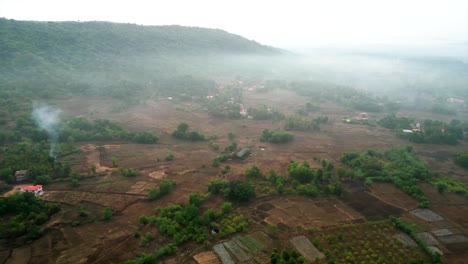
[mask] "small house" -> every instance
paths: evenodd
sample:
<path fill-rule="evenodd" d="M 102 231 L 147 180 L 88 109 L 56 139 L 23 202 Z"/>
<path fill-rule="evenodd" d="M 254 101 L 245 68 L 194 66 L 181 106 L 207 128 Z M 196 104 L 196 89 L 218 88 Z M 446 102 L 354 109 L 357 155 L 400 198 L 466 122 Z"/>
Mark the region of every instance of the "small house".
<path fill-rule="evenodd" d="M 29 179 L 27 172 L 27 170 L 20 170 L 15 172 L 15 178 L 16 182 L 24 181 Z"/>
<path fill-rule="evenodd" d="M 235 154 L 237 158 L 242 159 L 246 158 L 250 153 L 250 148 L 244 147 L 246 148 L 243 148 Z"/>
<path fill-rule="evenodd" d="M 21 192 L 27 192 L 34 193 L 36 197 L 37 196 L 41 196 L 43 193 L 42 185 L 35 185 L 33 186 L 26 186 L 21 189 Z"/>
<path fill-rule="evenodd" d="M 403 129 L 402 131 L 405 133 L 413 133 L 413 131 L 408 129 Z"/>

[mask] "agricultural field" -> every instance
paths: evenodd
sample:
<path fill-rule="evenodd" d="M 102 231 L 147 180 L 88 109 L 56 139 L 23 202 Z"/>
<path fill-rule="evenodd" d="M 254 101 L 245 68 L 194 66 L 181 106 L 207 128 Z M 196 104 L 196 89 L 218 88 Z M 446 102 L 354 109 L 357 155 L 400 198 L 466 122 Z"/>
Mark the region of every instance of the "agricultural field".
<path fill-rule="evenodd" d="M 68 100 L 50 100 L 49 104 L 62 110 L 62 119 L 80 116 L 90 120 L 105 119 L 118 124 L 125 130 L 136 132 L 150 131 L 158 135 L 158 143 L 144 144 L 121 139 L 99 141 L 93 140 L 71 143 L 77 151 L 57 159 L 70 164 L 75 175 L 56 178 L 44 186 L 45 193 L 41 199 L 48 202 L 62 204 L 62 209 L 47 222 L 40 238 L 18 248 L 7 243 L 1 244 L 0 253 L 8 263 L 70 263 L 119 263 L 127 261 L 137 261 L 157 255 L 160 263 L 269 263 L 275 248 L 278 252 L 295 250 L 309 263 L 387 263 L 407 263 L 413 260 L 431 261 L 430 256 L 408 236 L 391 224 L 389 216 L 397 216 L 419 227 L 418 233 L 429 233 L 438 243 L 426 243 L 436 247 L 442 254 L 443 263 L 457 263 L 468 256 L 464 249 L 467 245 L 467 197 L 455 192 L 439 192 L 430 181 L 417 184 L 427 196 L 430 210 L 441 217 L 430 220 L 420 218 L 419 201 L 391 182 L 386 181 L 367 183 L 359 177 L 338 176 L 338 168 L 353 170 L 339 160 L 347 152 L 365 153 L 369 150 L 383 151 L 398 146 L 412 146 L 414 155 L 427 164 L 428 169 L 466 184 L 466 171 L 453 163 L 449 156 L 466 149 L 466 141 L 454 146 L 443 145 L 437 146 L 413 143 L 397 137 L 392 131 L 382 127 L 343 123 L 341 119 L 349 115 L 350 109 L 330 101 L 321 102 L 319 110 L 309 113 L 307 118 L 312 119 L 327 116 L 329 121 L 320 125 L 320 130 L 289 130 L 295 136 L 292 141 L 282 144 L 262 142 L 260 138 L 264 130 L 283 131 L 286 120 L 227 119 L 212 116 L 201 103 L 194 101 L 146 100 L 137 105 L 118 111 L 113 109 L 113 99 L 72 98 Z M 154 209 L 194 203 L 193 193 L 198 193 L 204 197 L 199 209 L 200 220 L 209 209 L 220 212 L 227 201 L 233 203 L 232 214 L 244 216 L 248 219 L 248 227 L 231 233 L 227 224 L 220 218 L 197 226 L 197 232 L 207 235 L 199 241 L 181 239 L 176 246 L 167 246 L 173 239 L 157 222 L 141 223 L 141 215 L 158 217 Z M 331 163 L 330 178 L 315 186 L 326 186 L 330 182 L 339 182 L 343 189 L 339 196 L 320 189 L 316 196 L 300 195 L 287 173 L 290 161 L 306 161 L 315 173 L 320 170 L 329 171 L 322 166 L 321 160 Z M 277 89 L 260 93 L 244 89 L 242 93 L 242 103 L 246 109 L 265 105 L 288 116 L 303 108 L 310 99 L 299 95 L 289 89 Z M 208 188 L 213 181 L 240 182 L 253 181 L 255 197 L 245 203 L 228 200 L 225 189 L 218 194 L 210 194 Z M 173 133 L 182 122 L 187 123 L 190 131 L 198 131 L 208 139 L 203 141 L 193 141 L 172 137 Z M 228 158 L 213 167 L 213 160 L 226 152 L 235 141 L 238 150 L 248 146 L 251 151 L 245 159 Z M 285 191 L 280 194 L 277 183 L 269 181 L 267 172 L 271 169 L 285 177 Z M 265 174 L 265 178 L 246 178 L 245 171 L 255 165 Z M 167 180 L 175 183 L 168 192 L 163 191 Z M 384 114 L 371 114 L 372 119 L 379 119 Z M 212 231 L 221 228 L 219 236 Z M 149 199 L 150 191 L 154 194 L 155 199 Z M 23 185 L 14 185 L 13 192 Z"/>

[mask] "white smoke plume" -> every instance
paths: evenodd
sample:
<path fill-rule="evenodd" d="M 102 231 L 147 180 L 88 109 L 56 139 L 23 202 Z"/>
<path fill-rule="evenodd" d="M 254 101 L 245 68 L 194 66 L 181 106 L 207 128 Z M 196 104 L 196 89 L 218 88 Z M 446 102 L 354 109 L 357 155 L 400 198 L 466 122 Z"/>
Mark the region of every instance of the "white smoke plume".
<path fill-rule="evenodd" d="M 36 124 L 39 128 L 43 129 L 47 132 L 49 139 L 50 143 L 50 147 L 49 156 L 56 158 L 56 148 L 58 140 L 58 125 L 60 120 L 59 115 L 62 110 L 55 108 L 43 103 L 38 103 L 34 102 L 33 107 L 32 116 Z"/>

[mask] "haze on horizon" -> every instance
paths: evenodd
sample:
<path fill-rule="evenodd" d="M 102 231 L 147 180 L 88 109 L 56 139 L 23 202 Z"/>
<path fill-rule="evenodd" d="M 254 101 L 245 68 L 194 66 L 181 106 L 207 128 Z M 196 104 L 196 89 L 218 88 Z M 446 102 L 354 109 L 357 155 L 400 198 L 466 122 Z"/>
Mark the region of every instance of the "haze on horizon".
<path fill-rule="evenodd" d="M 296 0 L 286 1 L 221 1 L 211 0 L 189 1 L 180 0 L 168 1 L 145 1 L 141 0 L 127 1 L 112 1 L 72 0 L 68 1 L 52 0 L 35 1 L 31 0 L 0 0 L 0 17 L 19 20 L 50 21 L 106 21 L 147 25 L 173 25 L 192 26 L 223 29 L 267 45 L 285 48 L 298 48 L 312 46 L 336 45 L 341 46 L 378 45 L 415 46 L 419 47 L 435 45 L 456 44 L 468 44 L 468 1 L 464 0 L 420 0 L 406 1 L 402 0 L 384 1 L 367 0 L 345 1 L 334 0 L 328 1 L 302 1 Z"/>

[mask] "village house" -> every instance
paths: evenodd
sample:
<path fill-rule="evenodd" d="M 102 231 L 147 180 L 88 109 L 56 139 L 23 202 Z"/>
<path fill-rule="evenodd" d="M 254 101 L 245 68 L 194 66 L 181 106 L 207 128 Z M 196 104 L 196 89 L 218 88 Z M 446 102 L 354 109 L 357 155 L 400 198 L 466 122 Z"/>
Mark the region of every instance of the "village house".
<path fill-rule="evenodd" d="M 15 181 L 18 182 L 28 180 L 29 178 L 27 174 L 27 170 L 20 170 L 15 172 Z"/>
<path fill-rule="evenodd" d="M 36 197 L 37 196 L 41 196 L 43 193 L 42 185 L 35 185 L 33 186 L 26 186 L 21 189 L 21 192 L 27 192 L 34 193 Z"/>

